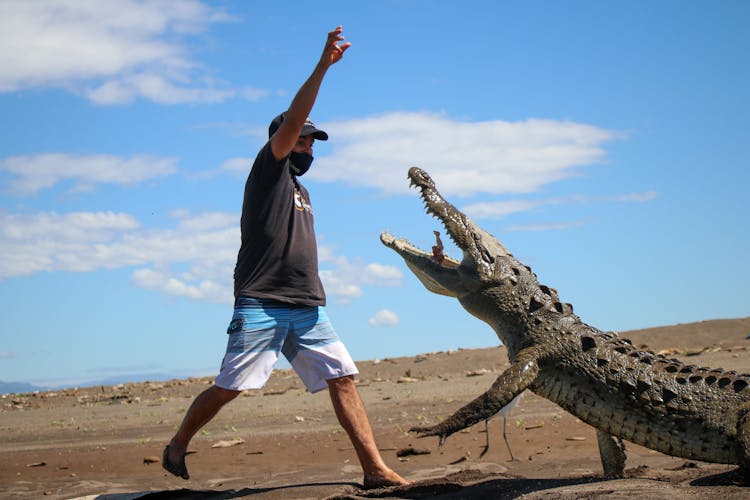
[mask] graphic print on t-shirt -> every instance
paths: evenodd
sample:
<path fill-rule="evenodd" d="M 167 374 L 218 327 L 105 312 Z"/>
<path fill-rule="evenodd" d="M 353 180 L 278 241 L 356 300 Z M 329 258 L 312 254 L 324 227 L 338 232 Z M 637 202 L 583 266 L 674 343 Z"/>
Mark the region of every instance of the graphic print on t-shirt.
<path fill-rule="evenodd" d="M 299 211 L 305 211 L 312 214 L 312 210 L 311 206 L 307 200 L 305 200 L 299 190 L 295 188 L 294 193 L 294 199 L 295 209 Z"/>

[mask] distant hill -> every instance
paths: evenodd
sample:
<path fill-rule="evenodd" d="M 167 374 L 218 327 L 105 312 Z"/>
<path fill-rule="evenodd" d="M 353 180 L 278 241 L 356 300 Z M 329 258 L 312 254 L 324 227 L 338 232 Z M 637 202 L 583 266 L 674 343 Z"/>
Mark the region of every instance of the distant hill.
<path fill-rule="evenodd" d="M 135 373 L 131 374 L 123 374 L 101 379 L 97 379 L 84 382 L 77 384 L 78 387 L 111 386 L 128 383 L 154 382 L 170 380 L 180 378 L 176 375 L 167 373 Z M 57 387 L 55 389 L 69 388 L 69 383 L 68 385 Z"/>
<path fill-rule="evenodd" d="M 176 375 L 164 373 L 156 373 L 142 374 L 136 373 L 134 374 L 125 374 L 106 378 L 89 380 L 74 384 L 69 383 L 50 386 L 38 386 L 33 384 L 18 382 L 8 382 L 0 381 L 0 394 L 31 393 L 37 391 L 59 390 L 77 387 L 113 386 L 118 384 L 164 381 L 179 378 Z"/>
<path fill-rule="evenodd" d="M 49 389 L 49 387 L 45 387 L 37 386 L 32 384 L 19 382 L 8 382 L 0 381 L 0 394 L 27 393 L 38 391 L 45 391 Z"/>

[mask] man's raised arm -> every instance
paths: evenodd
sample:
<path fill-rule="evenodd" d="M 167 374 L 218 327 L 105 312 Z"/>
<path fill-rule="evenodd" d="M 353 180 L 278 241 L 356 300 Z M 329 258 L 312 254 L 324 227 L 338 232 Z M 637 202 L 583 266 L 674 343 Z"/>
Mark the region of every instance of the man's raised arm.
<path fill-rule="evenodd" d="M 319 61 L 311 74 L 299 89 L 286 113 L 284 120 L 271 139 L 271 146 L 274 157 L 279 160 L 287 156 L 295 145 L 305 121 L 309 116 L 311 112 L 324 77 L 328 69 L 334 64 L 341 60 L 346 50 L 352 45 L 348 42 L 338 43 L 345 39 L 342 35 L 343 27 L 339 26 L 328 34 L 325 47 Z"/>

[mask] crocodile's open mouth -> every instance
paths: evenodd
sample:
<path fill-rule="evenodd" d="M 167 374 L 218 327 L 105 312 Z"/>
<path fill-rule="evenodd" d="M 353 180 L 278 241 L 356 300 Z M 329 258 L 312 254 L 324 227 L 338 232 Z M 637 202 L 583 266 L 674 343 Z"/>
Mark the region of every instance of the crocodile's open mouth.
<path fill-rule="evenodd" d="M 410 181 L 410 187 L 415 187 L 419 189 L 421 197 L 425 204 L 425 211 L 440 221 L 446 229 L 448 235 L 457 245 L 461 246 L 450 230 L 445 217 L 447 215 L 446 211 L 437 209 L 448 204 L 437 191 L 434 183 L 427 173 L 416 167 L 412 167 L 407 174 Z M 433 231 L 436 239 L 436 245 L 432 247 L 432 252 L 428 252 L 417 247 L 404 239 L 397 239 L 387 232 L 381 233 L 381 241 L 387 246 L 395 250 L 404 257 L 408 255 L 414 258 L 427 260 L 437 266 L 450 269 L 460 266 L 460 262 L 443 254 L 443 247 L 439 231 Z M 453 209 L 455 213 L 461 214 L 457 210 Z"/>
<path fill-rule="evenodd" d="M 456 270 L 460 265 L 460 261 L 445 255 L 439 231 L 434 231 L 436 242 L 430 253 L 414 245 L 404 238 L 397 238 L 387 232 L 383 232 L 380 237 L 382 243 L 397 252 L 404 260 L 407 265 L 429 291 L 445 295 L 455 296 L 455 293 L 446 286 L 449 282 L 455 285 L 458 280 Z M 411 186 L 418 188 L 425 205 L 426 212 L 440 221 L 453 242 L 460 246 L 449 228 L 443 212 L 436 208 L 446 203 L 437 192 L 431 179 L 425 172 L 414 167 L 408 171 Z"/>
<path fill-rule="evenodd" d="M 473 222 L 469 218 L 441 196 L 428 173 L 416 167 L 409 168 L 408 176 L 411 185 L 418 188 L 427 213 L 433 216 L 441 222 L 448 236 L 463 253 L 461 261 L 443 255 L 439 233 L 435 232 L 436 244 L 430 253 L 409 243 L 406 239 L 398 239 L 386 232 L 381 234 L 381 242 L 399 254 L 414 273 L 430 291 L 455 297 L 475 288 L 482 282 L 491 282 L 496 257 L 510 254 L 500 242 Z"/>

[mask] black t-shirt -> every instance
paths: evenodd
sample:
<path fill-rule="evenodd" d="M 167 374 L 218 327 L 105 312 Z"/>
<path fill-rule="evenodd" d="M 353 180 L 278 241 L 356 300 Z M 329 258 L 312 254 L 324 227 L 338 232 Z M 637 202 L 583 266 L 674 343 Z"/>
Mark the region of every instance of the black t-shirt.
<path fill-rule="evenodd" d="M 288 157 L 278 162 L 273 156 L 269 141 L 258 153 L 245 186 L 241 223 L 241 244 L 234 273 L 234 297 L 241 296 L 272 299 L 292 304 L 312 306 L 325 305 L 325 293 L 318 274 L 317 250 L 312 209 L 308 192 L 290 171 Z"/>

